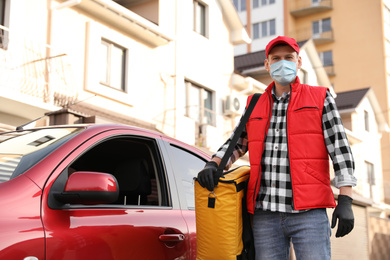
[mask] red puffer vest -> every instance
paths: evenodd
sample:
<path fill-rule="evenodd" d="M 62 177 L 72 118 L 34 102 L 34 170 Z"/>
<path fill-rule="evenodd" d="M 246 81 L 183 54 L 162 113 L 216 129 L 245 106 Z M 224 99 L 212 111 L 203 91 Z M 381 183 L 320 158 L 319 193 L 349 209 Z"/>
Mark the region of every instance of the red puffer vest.
<path fill-rule="evenodd" d="M 306 209 L 332 207 L 336 206 L 332 190 L 330 186 L 329 165 L 329 158 L 324 139 L 322 125 L 322 112 L 327 89 L 323 87 L 313 87 L 308 85 L 300 84 L 298 76 L 295 83 L 291 85 L 291 95 L 289 105 L 287 111 L 287 130 L 288 150 L 293 191 L 294 209 L 299 210 Z M 273 101 L 272 94 L 272 89 L 275 83 L 271 83 L 266 90 L 257 103 L 246 125 L 248 136 L 248 145 L 251 170 L 248 186 L 247 201 L 248 211 L 253 214 L 258 193 L 260 188 L 261 172 L 261 160 L 264 149 L 264 143 L 268 130 L 272 112 Z M 248 105 L 253 96 L 248 96 Z"/>

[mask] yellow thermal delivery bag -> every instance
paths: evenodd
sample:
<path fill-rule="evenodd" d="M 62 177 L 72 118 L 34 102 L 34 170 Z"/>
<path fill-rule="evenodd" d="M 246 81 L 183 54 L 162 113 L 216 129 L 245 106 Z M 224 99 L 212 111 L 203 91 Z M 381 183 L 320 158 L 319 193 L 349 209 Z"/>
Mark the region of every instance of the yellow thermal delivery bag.
<path fill-rule="evenodd" d="M 212 193 L 207 189 L 202 187 L 195 178 L 195 205 L 196 221 L 197 243 L 197 260 L 235 260 L 240 259 L 243 249 L 242 231 L 243 232 L 242 210 L 243 204 L 247 201 L 243 201 L 246 183 L 249 178 L 250 166 L 242 166 L 230 171 L 229 171 L 219 179 L 218 187 L 217 185 Z"/>

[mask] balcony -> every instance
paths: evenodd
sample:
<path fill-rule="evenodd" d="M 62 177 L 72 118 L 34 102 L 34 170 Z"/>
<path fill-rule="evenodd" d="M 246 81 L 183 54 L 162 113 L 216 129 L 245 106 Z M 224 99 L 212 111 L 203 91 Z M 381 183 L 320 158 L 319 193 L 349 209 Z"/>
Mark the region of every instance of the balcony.
<path fill-rule="evenodd" d="M 328 11 L 333 9 L 332 4 L 332 0 L 316 0 L 318 1 L 310 0 L 295 0 L 292 4 L 290 10 L 290 14 L 295 17 L 301 17 L 306 16 L 317 13 Z"/>
<path fill-rule="evenodd" d="M 136 0 L 84 0 L 82 1 L 76 1 L 74 7 L 93 16 L 93 19 L 110 25 L 129 35 L 138 39 L 148 45 L 154 48 L 167 44 L 173 40 L 174 36 L 167 32 L 162 27 L 158 25 L 158 9 L 159 1 L 145 0 L 140 1 Z M 148 3 L 150 4 L 150 8 L 149 12 L 139 12 L 143 14 L 142 16 L 134 12 L 136 8 L 132 10 L 131 6 Z M 62 9 L 64 4 L 66 5 L 66 0 L 59 0 L 60 4 L 54 8 L 58 9 Z"/>
<path fill-rule="evenodd" d="M 335 70 L 333 65 L 329 66 L 324 66 L 324 68 L 326 72 L 329 77 L 332 77 L 336 75 Z"/>
<path fill-rule="evenodd" d="M 298 30 L 290 33 L 291 37 L 292 37 L 298 41 L 296 42 L 304 41 L 312 38 L 314 43 L 317 45 L 334 42 L 334 40 L 333 29 L 332 29 L 328 31 L 316 33 L 314 34 L 312 30 L 312 28 L 303 28 L 305 29 Z"/>
<path fill-rule="evenodd" d="M 44 104 L 57 106 L 64 106 L 72 103 L 77 100 L 78 92 L 72 81 L 72 73 L 67 54 L 63 53 L 57 53 L 48 45 L 29 40 L 10 31 L 6 27 L 0 26 L 1 37 L 0 52 L 0 81 L 1 97 L 15 99 L 19 102 L 23 100 L 28 100 L 37 104 Z"/>
<path fill-rule="evenodd" d="M 321 44 L 330 43 L 334 41 L 333 32 L 333 30 L 328 31 L 314 34 L 312 34 L 312 38 L 315 44 L 317 45 Z"/>

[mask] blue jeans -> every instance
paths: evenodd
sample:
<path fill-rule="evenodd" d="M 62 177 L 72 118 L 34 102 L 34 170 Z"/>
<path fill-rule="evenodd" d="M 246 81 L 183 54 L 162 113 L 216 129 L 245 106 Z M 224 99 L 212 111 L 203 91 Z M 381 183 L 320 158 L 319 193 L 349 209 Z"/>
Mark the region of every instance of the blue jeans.
<path fill-rule="evenodd" d="M 301 213 L 284 213 L 256 210 L 253 219 L 253 226 L 254 240 L 256 252 L 256 260 L 289 260 L 290 244 L 292 242 L 297 260 L 331 260 L 331 250 L 330 241 L 331 231 L 326 209 L 313 209 L 309 211 Z"/>

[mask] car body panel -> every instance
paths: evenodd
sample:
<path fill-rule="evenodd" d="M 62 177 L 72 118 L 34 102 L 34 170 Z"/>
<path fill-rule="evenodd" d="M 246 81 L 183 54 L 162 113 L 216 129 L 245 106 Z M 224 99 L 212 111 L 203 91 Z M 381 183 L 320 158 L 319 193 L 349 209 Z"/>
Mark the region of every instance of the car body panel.
<path fill-rule="evenodd" d="M 45 242 L 43 229 L 40 215 L 41 191 L 32 181 L 25 176 L 22 175 L 5 183 L 0 183 L 0 198 L 1 212 L 0 210 L 1 220 L 0 255 L 0 259 L 21 259 L 30 255 L 38 257 L 38 259 L 44 259 L 45 253 L 44 247 Z M 23 187 L 22 191 L 19 187 Z"/>
<path fill-rule="evenodd" d="M 46 209 L 44 221 L 47 238 L 47 259 L 122 259 L 167 259 L 174 259 L 179 258 L 188 259 L 186 255 L 188 245 L 186 241 L 188 240 L 187 227 L 185 222 L 181 215 L 180 211 L 168 209 L 164 210 L 158 209 L 121 209 L 88 209 L 54 210 Z M 164 234 L 184 234 L 185 240 L 172 246 L 159 240 L 159 236 Z"/>

